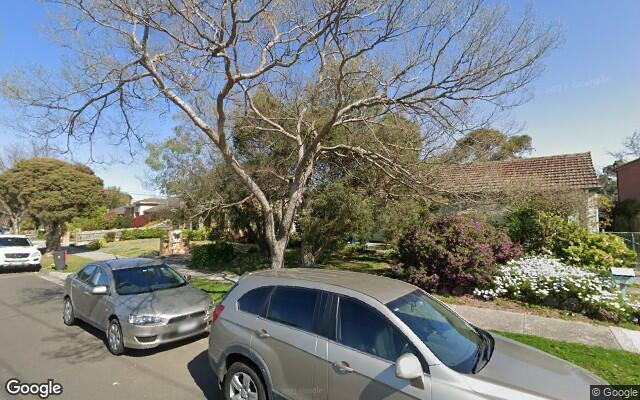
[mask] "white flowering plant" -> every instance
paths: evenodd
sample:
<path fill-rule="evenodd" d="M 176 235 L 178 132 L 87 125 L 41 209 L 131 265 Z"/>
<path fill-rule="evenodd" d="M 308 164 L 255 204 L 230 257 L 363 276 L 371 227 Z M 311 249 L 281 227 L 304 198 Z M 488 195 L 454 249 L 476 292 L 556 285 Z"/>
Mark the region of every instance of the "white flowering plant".
<path fill-rule="evenodd" d="M 542 256 L 533 256 L 509 261 L 506 265 L 498 266 L 491 286 L 483 288 L 475 288 L 473 295 L 488 300 L 504 297 L 525 302 L 531 304 L 536 304 L 583 313 L 589 317 L 617 322 L 621 320 L 628 320 L 636 322 L 640 319 L 640 303 L 636 302 L 622 303 L 619 287 L 608 277 L 576 267 L 567 265 L 556 259 Z"/>

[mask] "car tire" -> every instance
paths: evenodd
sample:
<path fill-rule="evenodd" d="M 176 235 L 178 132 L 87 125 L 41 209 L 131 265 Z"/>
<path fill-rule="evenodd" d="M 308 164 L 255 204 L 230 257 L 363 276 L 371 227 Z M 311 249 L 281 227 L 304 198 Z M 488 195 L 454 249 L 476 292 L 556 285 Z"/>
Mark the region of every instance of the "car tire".
<path fill-rule="evenodd" d="M 75 325 L 76 322 L 75 313 L 71 299 L 69 297 L 65 297 L 63 304 L 63 321 L 65 325 L 70 326 Z"/>
<path fill-rule="evenodd" d="M 107 338 L 107 346 L 110 352 L 114 355 L 120 355 L 124 354 L 125 350 L 121 326 L 117 318 L 113 318 L 109 323 L 106 334 Z"/>
<path fill-rule="evenodd" d="M 266 392 L 264 384 L 261 378 L 256 371 L 252 367 L 247 365 L 242 362 L 234 362 L 226 373 L 223 386 L 225 399 L 230 400 L 236 395 L 243 390 L 252 394 L 257 394 L 257 400 L 267 400 Z"/>

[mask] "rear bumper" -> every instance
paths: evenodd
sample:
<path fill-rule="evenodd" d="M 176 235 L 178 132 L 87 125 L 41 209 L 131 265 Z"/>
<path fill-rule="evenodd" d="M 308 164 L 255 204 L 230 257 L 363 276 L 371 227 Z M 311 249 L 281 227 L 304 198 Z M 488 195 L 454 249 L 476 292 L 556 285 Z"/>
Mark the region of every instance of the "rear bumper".
<path fill-rule="evenodd" d="M 180 323 L 156 326 L 139 326 L 130 324 L 127 322 L 121 323 L 123 335 L 123 339 L 125 347 L 135 349 L 145 349 L 154 348 L 160 345 L 177 341 L 204 334 L 209 332 L 210 324 L 210 320 L 198 319 L 195 327 L 191 328 L 184 323 Z"/>

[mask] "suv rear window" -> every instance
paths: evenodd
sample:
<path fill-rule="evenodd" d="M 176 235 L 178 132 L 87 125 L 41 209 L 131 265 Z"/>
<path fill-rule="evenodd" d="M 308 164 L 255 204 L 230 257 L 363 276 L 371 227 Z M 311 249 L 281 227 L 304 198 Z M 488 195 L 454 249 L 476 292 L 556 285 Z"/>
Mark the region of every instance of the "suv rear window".
<path fill-rule="evenodd" d="M 249 291 L 240 297 L 238 301 L 238 309 L 245 312 L 257 315 L 264 317 L 266 312 L 266 301 L 273 288 L 272 286 L 264 286 Z"/>
<path fill-rule="evenodd" d="M 318 290 L 294 287 L 281 286 L 276 288 L 270 299 L 267 317 L 268 319 L 311 332 L 313 331 L 314 321 L 314 312 L 318 295 Z"/>

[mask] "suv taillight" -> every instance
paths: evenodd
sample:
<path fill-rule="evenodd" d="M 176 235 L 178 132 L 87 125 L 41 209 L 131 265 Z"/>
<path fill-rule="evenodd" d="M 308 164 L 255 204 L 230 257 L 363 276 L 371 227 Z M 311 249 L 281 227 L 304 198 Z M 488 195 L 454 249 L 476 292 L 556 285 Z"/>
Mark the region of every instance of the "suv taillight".
<path fill-rule="evenodd" d="M 211 322 L 214 323 L 220 316 L 224 310 L 225 307 L 223 305 L 219 304 L 217 305 L 216 305 L 212 313 L 211 318 Z"/>

